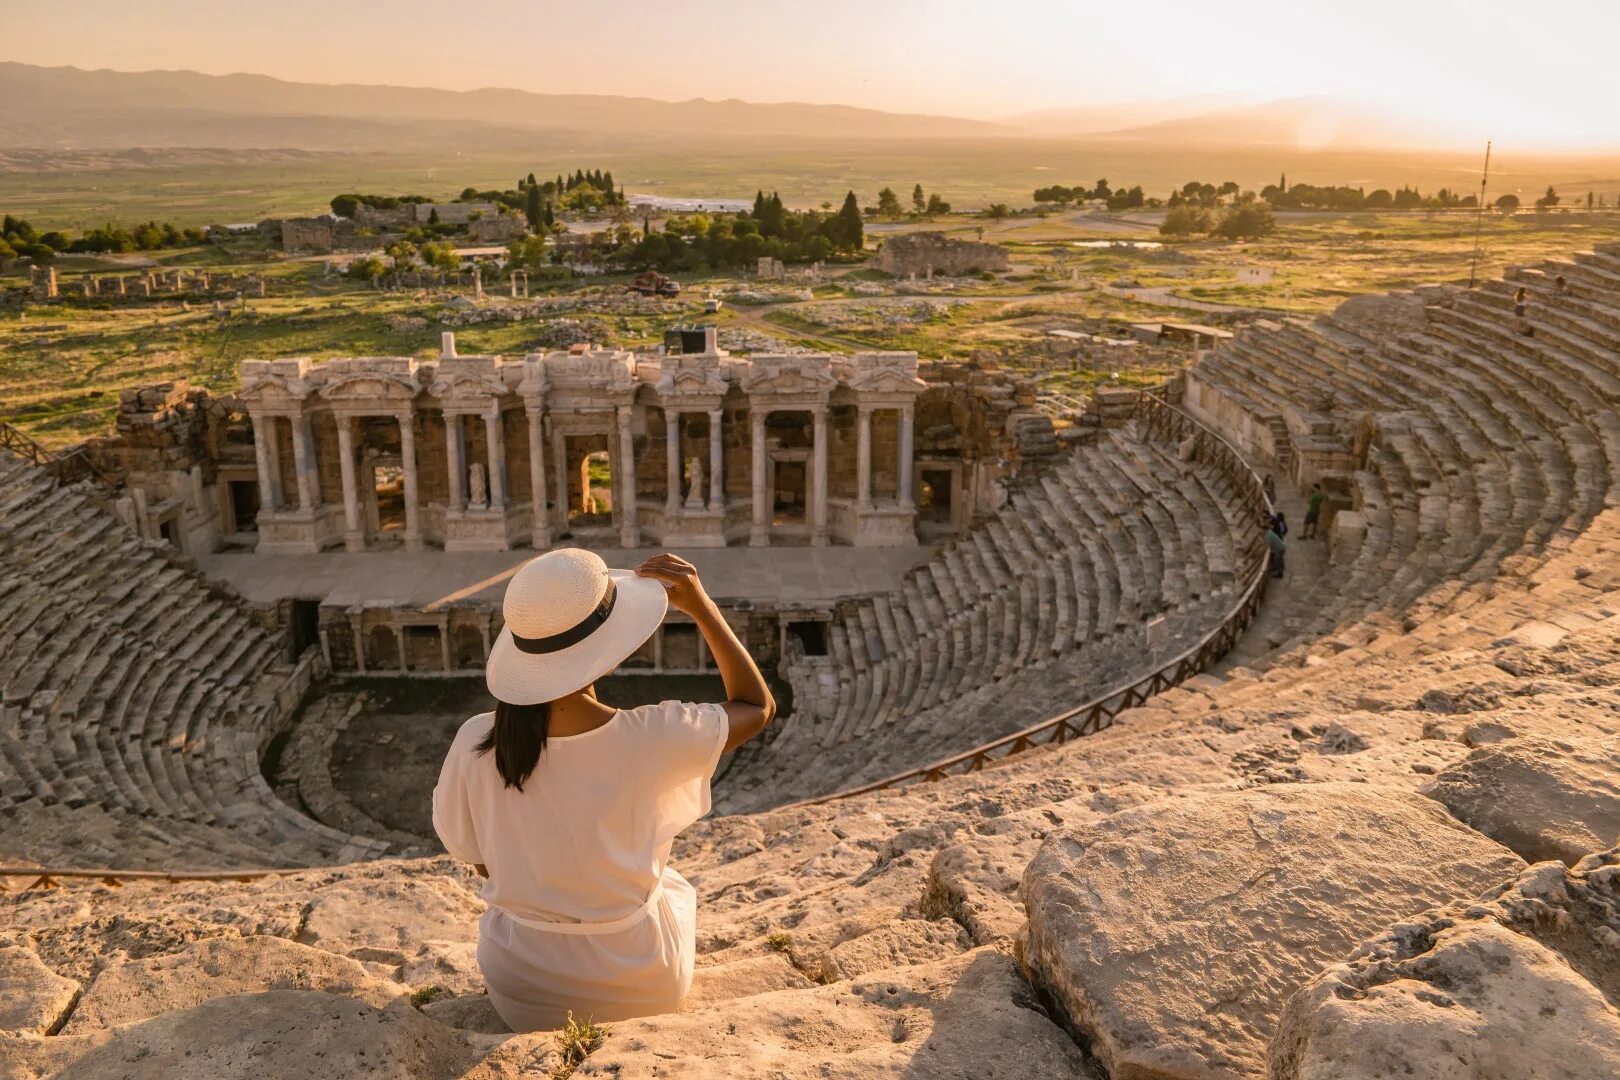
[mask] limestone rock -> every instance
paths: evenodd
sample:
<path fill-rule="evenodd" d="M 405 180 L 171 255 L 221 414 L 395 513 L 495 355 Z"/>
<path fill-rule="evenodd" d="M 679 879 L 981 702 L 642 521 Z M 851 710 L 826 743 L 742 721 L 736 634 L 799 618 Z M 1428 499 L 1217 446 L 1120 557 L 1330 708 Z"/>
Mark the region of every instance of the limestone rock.
<path fill-rule="evenodd" d="M 420 1080 L 427 1077 L 460 1077 L 477 1055 L 467 1037 L 424 1016 L 402 1000 L 380 1010 L 354 999 L 315 991 L 279 990 L 264 993 L 212 999 L 192 1008 L 166 1013 L 137 1024 L 85 1036 L 57 1036 L 35 1056 L 53 1062 L 72 1062 L 51 1075 L 60 1080 L 264 1080 L 283 1077 L 364 1077 L 386 1080 Z M 27 1068 L 26 1047 L 0 1045 L 0 1066 L 13 1057 Z"/>
<path fill-rule="evenodd" d="M 1289 996 L 1314 973 L 1344 954 L 1367 933 L 1454 897 L 1477 894 L 1523 866 L 1509 851 L 1451 819 L 1439 806 L 1413 793 L 1366 783 L 1277 785 L 1156 802 L 1049 836 L 1025 873 L 1021 890 L 1030 916 L 1026 959 L 1116 1080 L 1225 1077 L 1258 1074 L 1278 1015 Z"/>
<path fill-rule="evenodd" d="M 488 1034 L 509 1033 L 509 1029 L 494 1008 L 486 994 L 440 998 L 421 1006 L 421 1012 L 438 1022 L 462 1030 Z"/>
<path fill-rule="evenodd" d="M 908 966 L 954 956 L 970 946 L 961 927 L 951 920 L 901 919 L 888 923 L 868 933 L 840 943 L 829 950 L 822 961 L 822 975 L 828 979 L 847 979 L 886 969 Z"/>
<path fill-rule="evenodd" d="M 1534 862 L 1552 858 L 1571 865 L 1588 852 L 1606 848 L 1620 840 L 1620 740 L 1558 740 L 1528 737 L 1511 739 L 1477 749 L 1467 759 L 1441 772 L 1423 792 L 1447 806 L 1458 818 Z"/>
<path fill-rule="evenodd" d="M 16 946 L 0 946 L 0 1026 L 0 1031 L 23 1031 L 43 1034 L 52 1030 L 71 1006 L 79 992 L 79 984 L 58 974 L 45 965 L 32 950 Z"/>
<path fill-rule="evenodd" d="M 400 971 L 399 980 L 414 989 L 435 986 L 454 995 L 471 995 L 484 993 L 485 987 L 482 973 L 476 961 L 477 942 L 443 941 L 429 941 L 421 944 L 412 957 L 405 962 Z"/>
<path fill-rule="evenodd" d="M 751 957 L 725 963 L 698 966 L 694 972 L 693 984 L 683 1004 L 683 1011 L 693 1011 L 718 1002 L 782 990 L 806 988 L 815 985 L 782 955 L 773 953 L 765 956 Z"/>
<path fill-rule="evenodd" d="M 605 1043 L 574 1072 L 575 1077 L 669 1077 L 804 1080 L 833 1076 L 868 1080 L 960 1077 L 975 1080 L 1027 1080 L 1032 1077 L 1085 1079 L 1093 1075 L 1075 1043 L 1045 1016 L 1011 959 L 991 949 L 979 949 L 952 959 L 823 987 L 766 994 L 695 1012 L 613 1024 Z M 523 1075 L 520 1062 L 554 1040 L 550 1032 L 511 1037 L 468 1080 L 503 1080 Z"/>
<path fill-rule="evenodd" d="M 1600 1080 L 1620 1075 L 1620 1017 L 1613 1004 L 1620 980 L 1613 957 L 1620 944 L 1620 848 L 1582 860 L 1572 872 L 1554 862 L 1536 864 L 1484 902 L 1457 902 L 1396 925 L 1308 983 L 1288 1004 L 1269 1052 L 1272 1080 L 1355 1080 L 1370 1076 L 1418 1076 L 1440 1080 L 1470 1080 L 1483 1076 L 1518 1077 L 1555 1076 L 1569 1080 Z"/>
<path fill-rule="evenodd" d="M 228 995 L 279 989 L 319 990 L 354 998 L 380 1008 L 408 991 L 406 987 L 374 978 L 356 961 L 275 937 L 223 937 L 198 942 L 181 951 L 134 960 L 118 958 L 98 974 L 86 988 L 63 1033 L 75 1035 L 138 1021 Z"/>
<path fill-rule="evenodd" d="M 416 943 L 427 940 L 476 942 L 478 932 L 477 923 L 484 910 L 483 902 L 453 880 L 430 877 L 343 881 L 323 889 L 309 905 L 299 941 L 340 952 L 367 947 L 415 951 Z"/>

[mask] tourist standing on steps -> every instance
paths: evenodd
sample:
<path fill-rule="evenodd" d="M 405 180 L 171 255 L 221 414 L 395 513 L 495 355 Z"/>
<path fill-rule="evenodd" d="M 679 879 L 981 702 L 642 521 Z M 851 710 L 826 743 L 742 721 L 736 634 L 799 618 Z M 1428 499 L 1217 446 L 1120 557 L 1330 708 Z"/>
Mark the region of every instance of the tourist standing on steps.
<path fill-rule="evenodd" d="M 1268 520 L 1266 524 L 1266 538 L 1270 553 L 1269 567 L 1271 578 L 1282 578 L 1284 574 L 1286 543 L 1282 536 L 1277 530 L 1276 521 Z"/>
<path fill-rule="evenodd" d="M 524 563 L 507 587 L 503 605 L 505 625 L 490 655 L 486 683 L 498 706 L 463 723 L 447 755 L 433 798 L 434 828 L 451 856 L 475 865 L 486 880 L 477 956 L 494 1009 L 514 1032 L 561 1028 L 568 1017 L 608 1021 L 674 1011 L 690 988 L 695 956 L 696 891 L 668 862 L 674 837 L 710 810 L 710 779 L 721 755 L 758 734 L 775 715 L 775 703 L 758 668 L 706 593 L 692 565 L 669 553 L 653 557 L 632 572 L 609 569 L 597 554 L 561 548 Z M 670 701 L 628 710 L 613 709 L 597 700 L 593 683 L 613 671 L 658 629 L 669 606 L 693 618 L 719 668 L 728 700 L 714 705 Z"/>
<path fill-rule="evenodd" d="M 1301 539 L 1316 539 L 1321 510 L 1325 497 L 1321 483 L 1316 482 L 1309 497 L 1301 535 Z"/>
<path fill-rule="evenodd" d="M 1514 298 L 1514 312 L 1516 323 L 1516 331 L 1523 336 L 1533 336 L 1533 330 L 1526 316 L 1528 296 L 1528 289 L 1522 286 L 1515 291 Z"/>
<path fill-rule="evenodd" d="M 1289 529 L 1284 512 L 1279 509 L 1272 514 L 1271 521 L 1273 530 L 1277 532 L 1280 537 L 1286 539 Z"/>
<path fill-rule="evenodd" d="M 1275 482 L 1271 474 L 1266 474 L 1263 478 L 1262 485 L 1264 494 L 1268 502 L 1275 506 L 1276 500 L 1276 491 Z"/>

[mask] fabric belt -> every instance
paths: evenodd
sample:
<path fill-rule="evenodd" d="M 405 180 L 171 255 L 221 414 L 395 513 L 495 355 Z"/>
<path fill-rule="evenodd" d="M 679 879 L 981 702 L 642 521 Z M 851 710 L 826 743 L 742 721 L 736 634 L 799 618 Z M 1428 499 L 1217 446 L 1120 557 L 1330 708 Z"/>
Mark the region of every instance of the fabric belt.
<path fill-rule="evenodd" d="M 661 879 L 653 888 L 647 899 L 641 906 L 622 918 L 605 922 L 566 922 L 544 921 L 518 915 L 505 908 L 492 905 L 495 910 L 520 925 L 545 932 L 574 935 L 596 935 L 613 933 L 629 929 L 650 913 L 663 895 L 663 883 Z"/>

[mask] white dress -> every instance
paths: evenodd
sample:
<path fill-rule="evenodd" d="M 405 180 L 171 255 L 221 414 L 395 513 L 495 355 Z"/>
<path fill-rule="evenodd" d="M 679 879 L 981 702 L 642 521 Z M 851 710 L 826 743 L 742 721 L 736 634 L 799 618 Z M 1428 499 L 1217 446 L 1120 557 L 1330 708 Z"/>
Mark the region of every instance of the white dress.
<path fill-rule="evenodd" d="M 550 738 L 523 791 L 503 786 L 493 751 L 479 756 L 473 750 L 492 728 L 493 712 L 473 716 L 458 730 L 433 793 L 435 830 L 451 856 L 488 869 L 477 956 L 493 1006 L 513 1031 L 560 1028 L 571 1010 L 577 1019 L 616 1020 L 676 1010 L 691 985 L 695 947 L 696 892 L 668 863 L 672 838 L 710 810 L 710 780 L 727 738 L 727 717 L 722 705 L 669 702 L 616 712 L 606 724 L 583 734 Z"/>

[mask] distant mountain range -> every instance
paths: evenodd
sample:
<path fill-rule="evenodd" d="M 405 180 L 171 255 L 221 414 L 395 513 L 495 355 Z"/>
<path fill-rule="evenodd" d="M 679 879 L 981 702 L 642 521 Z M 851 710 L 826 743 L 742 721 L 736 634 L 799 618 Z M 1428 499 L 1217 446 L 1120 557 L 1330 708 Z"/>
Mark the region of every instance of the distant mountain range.
<path fill-rule="evenodd" d="M 694 100 L 676 102 L 600 94 L 554 94 L 495 88 L 462 92 L 414 87 L 297 83 L 256 74 L 209 75 L 186 71 L 118 72 L 0 62 L 0 149 L 32 148 L 85 152 L 133 148 L 278 148 L 349 153 L 431 147 L 438 152 L 487 151 L 531 145 L 537 132 L 570 133 L 589 143 L 627 137 L 696 140 L 777 137 L 838 140 L 1050 138 L 1166 146 L 1287 147 L 1306 149 L 1439 147 L 1454 145 L 1463 133 L 1422 128 L 1405 117 L 1331 98 L 1306 97 L 1254 103 L 1217 95 L 1118 103 L 1028 113 L 993 122 L 835 105 Z"/>
<path fill-rule="evenodd" d="M 215 76 L 186 71 L 121 72 L 0 62 L 0 146 L 292 146 L 310 149 L 351 149 L 430 138 L 437 143 L 444 128 L 474 126 L 473 136 L 501 141 L 538 130 L 688 136 L 775 136 L 866 138 L 987 136 L 1005 132 L 1001 125 L 948 117 L 893 113 L 847 106 L 794 103 L 758 104 L 737 100 L 668 102 L 647 98 L 589 94 L 549 94 L 507 89 L 485 89 L 462 92 L 428 88 L 297 83 L 251 73 Z"/>

